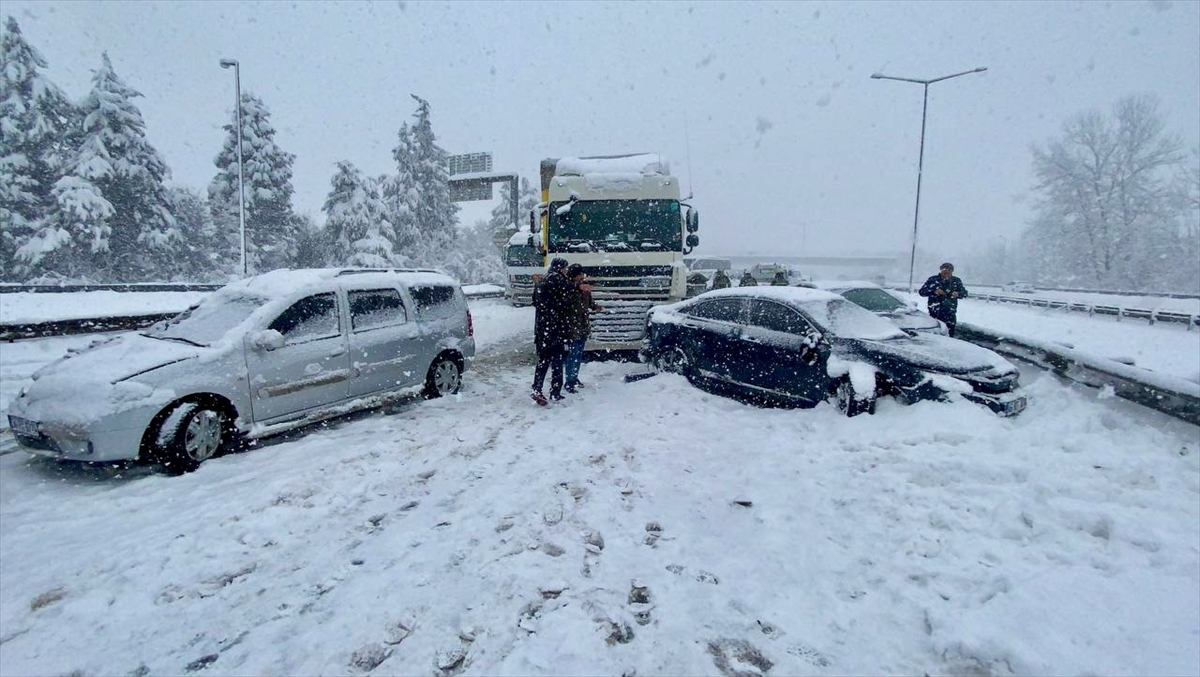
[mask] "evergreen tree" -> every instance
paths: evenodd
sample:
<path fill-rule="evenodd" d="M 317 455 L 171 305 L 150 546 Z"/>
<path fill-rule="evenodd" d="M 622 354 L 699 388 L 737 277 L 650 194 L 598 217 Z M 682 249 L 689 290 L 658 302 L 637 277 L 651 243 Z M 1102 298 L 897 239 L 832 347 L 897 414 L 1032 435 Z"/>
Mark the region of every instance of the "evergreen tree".
<path fill-rule="evenodd" d="M 293 213 L 292 166 L 296 156 L 279 149 L 274 140 L 275 130 L 270 121 L 270 115 L 261 99 L 245 91 L 242 95 L 242 140 L 247 264 L 250 274 L 291 266 L 297 257 L 298 223 Z M 214 221 L 223 232 L 234 233 L 232 240 L 240 247 L 238 200 L 238 157 L 237 112 L 233 111 L 231 124 L 224 126 L 227 133 L 223 148 L 214 161 L 218 171 L 209 187 L 209 201 Z"/>
<path fill-rule="evenodd" d="M 319 268 L 332 265 L 328 239 L 324 229 L 318 225 L 311 215 L 305 213 L 295 215 L 297 236 L 296 247 L 297 251 L 294 265 L 298 268 Z"/>
<path fill-rule="evenodd" d="M 521 178 L 519 184 L 517 222 L 512 224 L 510 199 L 511 190 L 510 183 L 501 183 L 499 201 L 491 212 L 491 217 L 488 223 L 493 231 L 502 231 L 513 232 L 527 228 L 527 221 L 529 213 L 538 202 L 538 196 L 527 178 Z"/>
<path fill-rule="evenodd" d="M 172 263 L 164 278 L 185 281 L 223 281 L 231 278 L 235 270 L 234 259 L 228 255 L 228 242 L 224 233 L 219 232 L 214 223 L 206 201 L 198 192 L 182 187 L 168 188 L 172 211 L 179 228 L 180 236 L 179 241 L 172 254 Z"/>
<path fill-rule="evenodd" d="M 9 15 L 0 42 L 0 279 L 16 282 L 29 269 L 14 257 L 17 249 L 28 242 L 42 227 L 41 221 L 51 212 L 55 203 L 53 188 L 62 167 L 67 131 L 74 111 L 68 97 L 39 71 L 47 67 L 47 62 L 37 50 L 26 42 L 15 19 Z"/>
<path fill-rule="evenodd" d="M 386 215 L 387 209 L 382 199 L 376 181 L 363 175 L 350 161 L 337 162 L 337 171 L 331 181 L 331 190 L 324 204 L 327 236 L 330 242 L 331 264 L 372 267 L 387 267 L 393 264 L 393 231 Z"/>
<path fill-rule="evenodd" d="M 420 234 L 419 260 L 424 265 L 452 270 L 461 262 L 455 254 L 458 237 L 457 224 L 458 206 L 450 200 L 449 177 L 446 151 L 437 144 L 430 117 L 429 102 L 415 95 L 411 97 L 418 103 L 411 135 L 411 152 L 409 160 L 418 198 L 412 206 L 416 227 Z"/>
<path fill-rule="evenodd" d="M 73 140 L 78 144 L 65 165 L 65 175 L 56 182 L 53 192 L 56 201 L 55 210 L 31 240 L 18 250 L 18 256 L 36 268 L 55 270 L 65 264 L 76 273 L 91 273 L 101 279 L 127 281 L 154 279 L 163 268 L 179 235 L 164 182 L 170 171 L 145 136 L 145 122 L 131 99 L 142 95 L 125 84 L 116 74 L 106 53 L 99 69 L 93 73 L 93 89 L 80 105 L 81 126 Z"/>
<path fill-rule="evenodd" d="M 390 176 L 380 176 L 379 181 L 388 218 L 393 228 L 393 251 L 415 262 L 418 255 L 421 234 L 416 225 L 415 208 L 419 198 L 419 190 L 413 170 L 412 155 L 412 138 L 407 121 L 399 128 L 397 145 L 393 150 L 393 158 L 397 167 L 397 174 Z"/>

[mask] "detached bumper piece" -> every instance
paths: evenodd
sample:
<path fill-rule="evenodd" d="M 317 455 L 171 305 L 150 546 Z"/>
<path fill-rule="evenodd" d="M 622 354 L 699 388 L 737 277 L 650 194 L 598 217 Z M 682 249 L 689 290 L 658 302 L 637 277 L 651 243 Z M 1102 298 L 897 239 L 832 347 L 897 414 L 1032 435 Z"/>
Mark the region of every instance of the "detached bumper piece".
<path fill-rule="evenodd" d="M 1017 391 L 1011 391 L 1003 394 L 987 394 L 976 392 L 962 395 L 969 401 L 984 405 L 997 414 L 1006 417 L 1016 416 L 1026 409 L 1028 403 L 1025 395 Z"/>

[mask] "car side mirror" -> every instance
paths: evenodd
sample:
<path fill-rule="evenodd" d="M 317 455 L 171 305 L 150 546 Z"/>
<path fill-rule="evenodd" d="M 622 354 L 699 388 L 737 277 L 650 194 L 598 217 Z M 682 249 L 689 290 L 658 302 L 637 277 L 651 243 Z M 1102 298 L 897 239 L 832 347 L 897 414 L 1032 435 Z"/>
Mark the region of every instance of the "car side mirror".
<path fill-rule="evenodd" d="M 249 338 L 249 342 L 251 347 L 256 350 L 260 350 L 269 351 L 281 348 L 286 344 L 286 339 L 279 331 L 272 329 L 268 329 L 253 333 Z"/>

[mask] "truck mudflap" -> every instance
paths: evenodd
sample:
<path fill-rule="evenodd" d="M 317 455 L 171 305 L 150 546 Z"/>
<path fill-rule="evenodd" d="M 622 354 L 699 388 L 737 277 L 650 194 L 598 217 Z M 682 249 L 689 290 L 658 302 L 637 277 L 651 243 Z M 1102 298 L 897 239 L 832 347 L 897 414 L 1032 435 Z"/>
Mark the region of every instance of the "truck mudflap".
<path fill-rule="evenodd" d="M 648 312 L 654 305 L 661 305 L 662 301 L 600 299 L 596 302 L 604 311 L 591 315 L 591 334 L 586 345 L 586 350 L 635 350 L 640 348 L 645 334 Z"/>

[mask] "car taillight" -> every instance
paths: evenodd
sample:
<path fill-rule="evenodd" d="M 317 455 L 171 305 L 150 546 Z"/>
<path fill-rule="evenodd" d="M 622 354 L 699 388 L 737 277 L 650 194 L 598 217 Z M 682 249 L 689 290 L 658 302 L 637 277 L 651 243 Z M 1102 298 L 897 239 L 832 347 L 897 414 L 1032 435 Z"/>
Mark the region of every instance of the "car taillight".
<path fill-rule="evenodd" d="M 467 337 L 473 337 L 473 319 L 471 314 L 468 309 L 468 313 L 467 320 L 468 318 L 467 329 Z"/>

